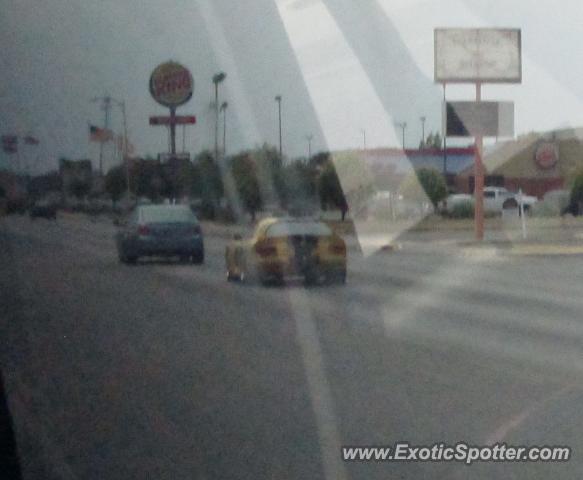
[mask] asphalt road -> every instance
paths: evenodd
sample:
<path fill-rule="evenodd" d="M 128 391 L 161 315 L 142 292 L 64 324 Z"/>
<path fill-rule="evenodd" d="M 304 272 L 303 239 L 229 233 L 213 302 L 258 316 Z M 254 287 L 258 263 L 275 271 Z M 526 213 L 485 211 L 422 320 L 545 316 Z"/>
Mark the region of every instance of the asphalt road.
<path fill-rule="evenodd" d="M 12 216 L 0 222 L 0 312 L 1 358 L 25 479 L 367 479 L 579 478 L 582 467 L 583 333 L 582 257 L 507 257 L 488 250 L 406 247 L 399 251 L 368 256 L 350 255 L 348 285 L 306 289 L 298 283 L 277 289 L 226 283 L 224 268 L 224 239 L 206 237 L 207 261 L 201 266 L 149 261 L 133 266 L 119 265 L 112 240 L 113 226 L 70 217 L 54 222 Z M 469 467 L 450 463 L 342 463 L 340 453 L 341 445 L 389 445 L 400 440 L 420 444 L 467 442 L 482 445 L 498 442 L 533 445 L 571 445 L 574 459 L 563 464 L 475 464 Z"/>

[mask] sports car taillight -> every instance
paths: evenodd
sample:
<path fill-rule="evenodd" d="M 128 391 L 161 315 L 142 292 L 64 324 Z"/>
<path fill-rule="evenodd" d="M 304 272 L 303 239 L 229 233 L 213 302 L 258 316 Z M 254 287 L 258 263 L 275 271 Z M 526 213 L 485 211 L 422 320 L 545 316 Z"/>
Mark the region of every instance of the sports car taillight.
<path fill-rule="evenodd" d="M 138 234 L 141 235 L 148 235 L 150 234 L 150 230 L 148 226 L 146 225 L 139 225 L 138 228 Z"/>
<path fill-rule="evenodd" d="M 265 242 L 260 242 L 255 245 L 255 250 L 258 255 L 263 257 L 268 256 L 275 255 L 277 252 L 275 245 Z"/>
<path fill-rule="evenodd" d="M 332 254 L 339 255 L 345 255 L 346 253 L 346 248 L 344 243 L 334 243 L 329 246 L 329 250 Z"/>

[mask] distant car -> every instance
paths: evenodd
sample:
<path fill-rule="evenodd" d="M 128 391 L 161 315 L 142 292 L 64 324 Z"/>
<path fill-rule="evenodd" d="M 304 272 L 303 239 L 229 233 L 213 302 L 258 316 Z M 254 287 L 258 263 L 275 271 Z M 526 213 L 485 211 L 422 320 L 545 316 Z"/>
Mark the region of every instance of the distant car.
<path fill-rule="evenodd" d="M 307 284 L 321 283 L 320 281 L 346 283 L 346 243 L 329 226 L 320 221 L 290 218 L 269 218 L 261 221 L 256 228 L 252 238 L 245 240 L 238 237 L 226 248 L 226 259 L 227 279 L 243 281 L 251 277 L 257 279 L 263 283 L 282 283 L 287 276 L 302 276 Z"/>
<path fill-rule="evenodd" d="M 530 210 L 533 205 L 537 203 L 538 199 L 536 197 L 522 194 L 522 198 L 518 193 L 508 191 L 506 188 L 500 187 L 484 187 L 484 210 L 487 212 L 501 213 L 506 206 L 518 206 L 521 198 L 525 212 L 526 211 Z"/>
<path fill-rule="evenodd" d="M 202 264 L 204 260 L 204 250 L 203 237 L 199 221 L 188 205 L 140 205 L 135 208 L 125 220 L 116 222 L 119 228 L 116 234 L 116 243 L 119 259 L 122 263 L 134 263 L 141 257 L 161 256 L 168 257 L 176 256 L 196 264 Z"/>
<path fill-rule="evenodd" d="M 33 204 L 30 208 L 29 215 L 31 219 L 40 218 L 44 218 L 53 220 L 57 220 L 57 208 L 55 204 L 47 201 L 38 201 Z"/>

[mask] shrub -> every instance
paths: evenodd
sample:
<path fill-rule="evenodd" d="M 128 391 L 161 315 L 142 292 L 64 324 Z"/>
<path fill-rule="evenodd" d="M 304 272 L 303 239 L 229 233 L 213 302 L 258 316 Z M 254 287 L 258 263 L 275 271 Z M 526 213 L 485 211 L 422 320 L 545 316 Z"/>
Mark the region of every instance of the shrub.
<path fill-rule="evenodd" d="M 461 219 L 474 218 L 474 206 L 473 202 L 469 201 L 463 201 L 453 205 L 449 214 L 451 218 Z"/>
<path fill-rule="evenodd" d="M 571 191 L 570 202 L 570 206 L 573 211 L 581 212 L 581 207 L 583 204 L 583 172 L 578 174 L 574 179 Z"/>

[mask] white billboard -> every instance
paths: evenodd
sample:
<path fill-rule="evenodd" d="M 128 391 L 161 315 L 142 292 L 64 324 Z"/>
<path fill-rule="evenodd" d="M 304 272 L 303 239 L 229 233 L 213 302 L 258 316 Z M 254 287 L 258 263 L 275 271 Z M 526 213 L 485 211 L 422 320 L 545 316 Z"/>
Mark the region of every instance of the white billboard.
<path fill-rule="evenodd" d="M 435 81 L 441 83 L 520 83 L 522 78 L 521 53 L 521 29 L 507 29 L 485 28 L 474 29 L 466 28 L 437 28 L 434 33 L 434 73 Z"/>

